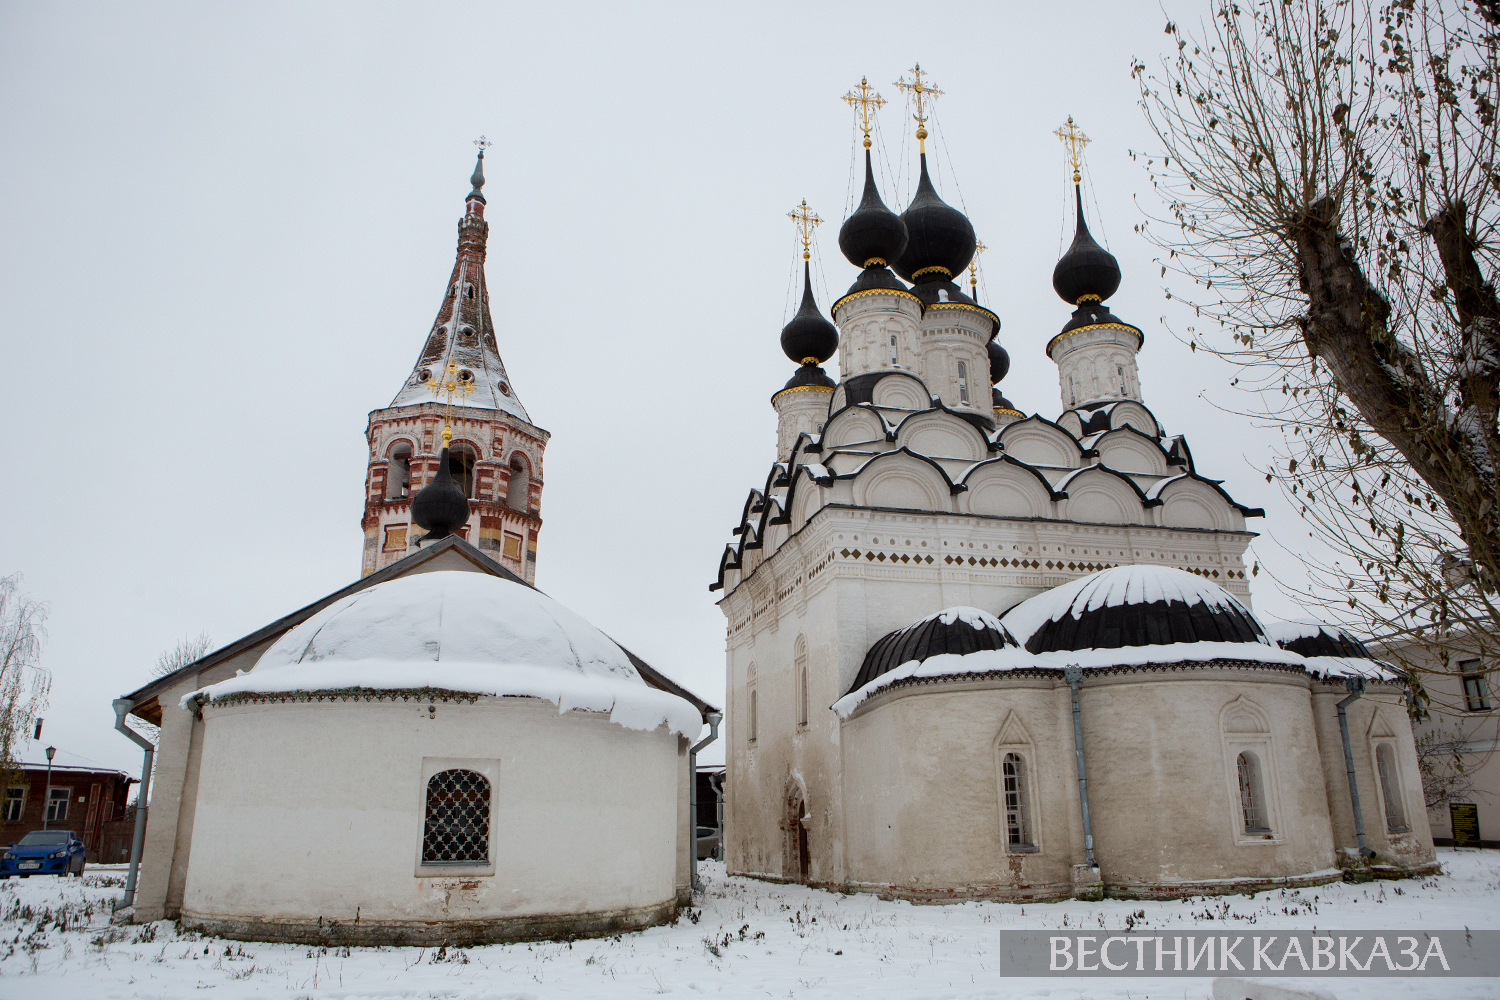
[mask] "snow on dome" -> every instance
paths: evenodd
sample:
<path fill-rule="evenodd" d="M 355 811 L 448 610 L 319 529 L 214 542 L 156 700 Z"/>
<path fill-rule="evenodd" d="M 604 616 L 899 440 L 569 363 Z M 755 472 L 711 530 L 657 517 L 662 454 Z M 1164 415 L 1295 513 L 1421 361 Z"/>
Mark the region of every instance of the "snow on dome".
<path fill-rule="evenodd" d="M 1218 659 L 1234 659 L 1301 665 L 1302 657 L 1269 643 L 1258 621 L 1234 596 L 1207 579 L 1170 567 L 1143 565 L 1109 568 L 1055 588 L 1018 605 L 1001 618 L 1003 624 L 1046 666 L 1074 663 L 1087 667 Z"/>
<path fill-rule="evenodd" d="M 846 718 L 861 703 L 877 691 L 903 679 L 984 673 L 1036 666 L 1036 658 L 1026 653 L 998 618 L 977 608 L 957 606 L 929 615 L 906 627 L 889 633 L 872 645 L 848 694 L 832 706 L 839 715 Z"/>
<path fill-rule="evenodd" d="M 680 697 L 648 686 L 618 645 L 580 616 L 534 588 L 482 573 L 451 571 L 416 574 L 376 584 L 333 603 L 282 635 L 249 671 L 183 697 L 184 707 L 199 696 L 210 700 L 238 693 L 274 693 L 300 691 L 444 689 L 474 694 L 528 696 L 552 701 L 562 713 L 574 709 L 610 712 L 612 721 L 629 728 L 650 730 L 665 721 L 674 732 L 696 737 L 703 725 L 697 709 Z"/>
<path fill-rule="evenodd" d="M 1400 682 L 1403 678 L 1401 672 L 1391 665 L 1376 659 L 1356 636 L 1339 626 L 1308 621 L 1266 622 L 1265 633 L 1282 648 L 1304 656 L 1308 671 L 1326 678 L 1360 676 L 1373 680 Z"/>

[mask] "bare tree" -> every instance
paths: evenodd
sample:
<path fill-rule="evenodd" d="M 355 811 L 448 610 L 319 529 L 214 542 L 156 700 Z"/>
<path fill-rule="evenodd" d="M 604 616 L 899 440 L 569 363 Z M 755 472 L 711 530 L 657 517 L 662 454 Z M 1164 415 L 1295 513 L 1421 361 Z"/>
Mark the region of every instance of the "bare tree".
<path fill-rule="evenodd" d="M 0 579 L 0 776 L 8 785 L 9 773 L 17 769 L 19 748 L 46 704 L 51 681 L 50 673 L 40 662 L 46 638 L 45 622 L 49 611 L 47 604 L 29 599 L 21 590 L 22 576 L 17 573 Z"/>
<path fill-rule="evenodd" d="M 1238 366 L 1236 384 L 1254 394 L 1248 409 L 1283 428 L 1286 447 L 1266 478 L 1275 480 L 1335 558 L 1309 564 L 1310 599 L 1335 620 L 1373 635 L 1399 637 L 1421 653 L 1407 663 L 1420 692 L 1420 672 L 1458 652 L 1493 657 L 1500 642 L 1500 514 L 1496 470 L 1500 463 L 1500 303 L 1495 294 L 1500 43 L 1493 3 L 1337 0 L 1267 0 L 1217 6 L 1194 33 L 1167 24 L 1175 49 L 1154 73 L 1137 62 L 1143 109 L 1161 147 L 1142 157 L 1170 210 L 1142 227 L 1161 250 L 1162 274 L 1188 279 L 1199 323 L 1180 332 L 1193 348 L 1210 350 Z"/>
<path fill-rule="evenodd" d="M 1476 752 L 1473 748 L 1473 732 L 1466 732 L 1461 721 L 1452 725 L 1438 723 L 1416 737 L 1416 750 L 1426 806 L 1429 810 L 1444 807 L 1453 802 L 1470 802 L 1477 796 L 1489 797 L 1485 792 L 1474 787 L 1473 774 L 1488 761 L 1494 752 L 1493 748 Z"/>
<path fill-rule="evenodd" d="M 160 654 L 153 669 L 154 676 L 165 676 L 201 658 L 211 648 L 211 639 L 205 630 L 196 635 L 184 637 L 173 647 Z"/>

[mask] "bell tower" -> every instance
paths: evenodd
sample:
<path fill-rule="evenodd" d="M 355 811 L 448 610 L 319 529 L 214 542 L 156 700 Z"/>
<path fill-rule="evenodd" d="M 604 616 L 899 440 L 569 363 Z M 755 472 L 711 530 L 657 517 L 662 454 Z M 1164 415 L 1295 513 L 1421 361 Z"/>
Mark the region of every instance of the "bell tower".
<path fill-rule="evenodd" d="M 468 522 L 451 529 L 528 582 L 534 582 L 543 481 L 542 458 L 550 434 L 532 423 L 500 358 L 484 273 L 489 226 L 484 218 L 484 151 L 490 144 L 481 136 L 477 161 L 459 225 L 456 260 L 436 317 L 409 377 L 387 407 L 370 412 L 366 434 L 369 450 L 364 509 L 362 575 L 368 575 L 417 549 L 425 532 L 412 521 L 412 498 L 437 475 L 446 455 L 446 471 L 469 502 Z M 451 415 L 451 443 L 440 438 Z"/>

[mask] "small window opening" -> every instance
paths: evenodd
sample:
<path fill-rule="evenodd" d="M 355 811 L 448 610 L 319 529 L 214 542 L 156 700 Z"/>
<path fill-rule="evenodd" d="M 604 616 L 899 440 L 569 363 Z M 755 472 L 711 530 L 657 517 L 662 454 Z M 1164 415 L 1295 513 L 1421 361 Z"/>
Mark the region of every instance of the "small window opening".
<path fill-rule="evenodd" d="M 958 362 L 958 383 L 960 399 L 963 402 L 969 402 L 969 394 L 967 380 L 968 375 L 966 362 Z"/>
<path fill-rule="evenodd" d="M 514 510 L 525 511 L 529 509 L 530 489 L 530 475 L 524 460 L 518 455 L 512 458 L 510 465 L 511 469 L 507 492 L 507 506 Z"/>
<path fill-rule="evenodd" d="M 1489 710 L 1492 706 L 1490 702 L 1487 681 L 1483 671 L 1481 661 L 1476 659 L 1459 662 L 1458 667 L 1461 675 L 1467 710 L 1473 712 Z"/>
<path fill-rule="evenodd" d="M 1403 806 L 1401 800 L 1394 748 L 1390 743 L 1378 745 L 1376 755 L 1378 775 L 1380 780 L 1388 833 L 1407 832 L 1409 828 L 1405 820 Z"/>
<path fill-rule="evenodd" d="M 757 691 L 752 687 L 749 692 L 748 721 L 748 742 L 755 742 L 757 738 Z"/>
<path fill-rule="evenodd" d="M 809 711 L 808 672 L 805 657 L 800 659 L 797 668 L 799 703 L 798 724 L 804 726 L 808 725 L 809 718 Z"/>
<path fill-rule="evenodd" d="M 7 823 L 21 822 L 24 808 L 25 788 L 14 787 L 6 789 L 3 811 L 3 821 Z"/>
<path fill-rule="evenodd" d="M 65 788 L 52 788 L 50 792 L 45 813 L 47 822 L 58 822 L 67 820 L 68 808 L 71 797 L 71 789 Z"/>
<path fill-rule="evenodd" d="M 890 338 L 891 356 L 891 362 L 893 365 L 898 364 L 898 349 L 897 336 L 893 333 Z"/>
<path fill-rule="evenodd" d="M 1247 751 L 1239 754 L 1237 760 L 1238 782 L 1244 833 L 1248 835 L 1265 835 L 1270 833 L 1265 806 L 1260 763 L 1255 754 Z"/>
<path fill-rule="evenodd" d="M 474 771 L 456 769 L 440 772 L 428 780 L 427 789 L 422 860 L 422 864 L 483 864 L 489 861 L 490 783 L 484 776 Z"/>
<path fill-rule="evenodd" d="M 475 298 L 475 286 L 472 284 L 465 284 L 465 297 L 471 299 Z"/>
<path fill-rule="evenodd" d="M 457 444 L 449 448 L 449 473 L 467 498 L 474 498 L 475 470 L 477 455 L 472 447 L 464 444 Z"/>
<path fill-rule="evenodd" d="M 1002 768 L 1007 844 L 1012 849 L 1034 849 L 1029 812 L 1029 792 L 1024 758 L 1015 753 L 1006 753 L 1003 759 Z"/>
<path fill-rule="evenodd" d="M 387 477 L 387 499 L 398 499 L 408 497 L 410 487 L 410 462 L 412 451 L 411 445 L 404 442 L 396 445 L 390 455 Z"/>

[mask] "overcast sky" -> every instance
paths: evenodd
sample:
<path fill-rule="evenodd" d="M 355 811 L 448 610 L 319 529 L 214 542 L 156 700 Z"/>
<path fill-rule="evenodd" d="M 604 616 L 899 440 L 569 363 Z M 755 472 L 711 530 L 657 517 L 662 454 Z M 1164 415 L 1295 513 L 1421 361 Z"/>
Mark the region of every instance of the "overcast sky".
<path fill-rule="evenodd" d="M 706 698 L 722 705 L 724 622 L 708 587 L 748 489 L 763 483 L 776 441 L 769 398 L 794 369 L 777 347 L 797 255 L 787 211 L 804 198 L 823 216 L 816 273 L 822 308 L 857 275 L 836 251 L 858 139 L 842 95 L 864 76 L 891 102 L 880 116 L 887 202 L 900 210 L 910 193 L 915 147 L 894 81 L 917 60 L 941 89 L 935 154 L 940 194 L 967 210 L 988 250 L 980 298 L 999 314 L 1014 367 L 1002 390 L 1024 411 L 1058 416 L 1057 372 L 1042 350 L 1070 313 L 1050 288 L 1050 272 L 1072 227 L 1064 153 L 1052 132 L 1071 114 L 1088 134 L 1095 232 L 1120 259 L 1125 281 L 1111 309 L 1147 332 L 1140 365 L 1145 400 L 1170 432 L 1187 432 L 1201 471 L 1270 517 L 1251 525 L 1295 549 L 1306 532 L 1261 473 L 1276 436 L 1214 407 L 1245 407 L 1223 363 L 1191 353 L 1169 331 L 1184 327 L 1134 226 L 1154 203 L 1146 173 L 1128 154 L 1149 147 L 1129 61 L 1160 58 L 1165 16 L 1153 3 L 852 4 L 5 4 L 0 7 L 0 417 L 14 451 L 0 467 L 4 493 L 0 574 L 22 571 L 30 595 L 51 602 L 47 742 L 134 771 L 139 753 L 112 729 L 111 699 L 146 682 L 159 652 L 205 628 L 220 646 L 359 577 L 367 412 L 387 405 L 409 372 L 445 291 L 477 135 L 488 135 L 489 283 L 503 360 L 532 419 L 553 434 L 546 456 L 537 584 Z M 1292 605 L 1263 574 L 1252 584 L 1257 610 L 1289 615 Z M 1254 553 L 1288 574 L 1292 562 L 1263 537 Z M 1171 5 L 1176 20 L 1196 20 L 1198 2 Z"/>

